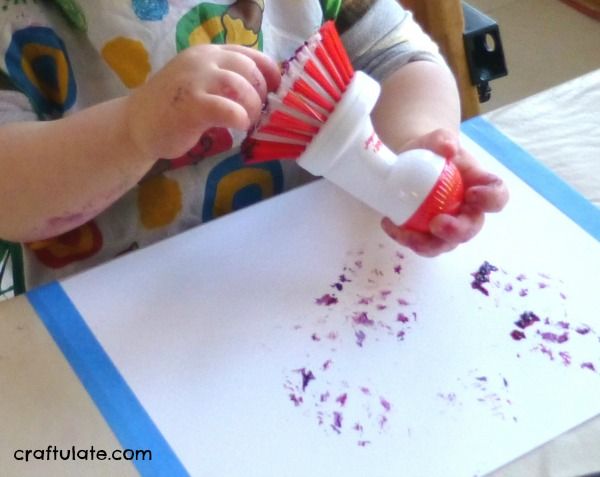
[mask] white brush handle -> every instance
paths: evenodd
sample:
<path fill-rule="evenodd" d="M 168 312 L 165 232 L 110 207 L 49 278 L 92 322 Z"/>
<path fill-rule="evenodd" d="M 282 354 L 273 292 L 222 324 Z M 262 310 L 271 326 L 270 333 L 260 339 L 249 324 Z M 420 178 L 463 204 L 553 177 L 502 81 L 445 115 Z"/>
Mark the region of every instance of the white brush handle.
<path fill-rule="evenodd" d="M 363 202 L 389 218 L 396 224 L 403 224 L 412 216 L 433 189 L 441 174 L 446 162 L 443 158 L 425 149 L 413 150 L 397 155 L 387 148 L 380 140 L 375 132 L 370 118 L 370 114 L 380 93 L 380 87 L 377 82 L 364 73 L 356 72 L 341 101 L 298 160 L 299 165 L 314 175 L 323 176 Z"/>

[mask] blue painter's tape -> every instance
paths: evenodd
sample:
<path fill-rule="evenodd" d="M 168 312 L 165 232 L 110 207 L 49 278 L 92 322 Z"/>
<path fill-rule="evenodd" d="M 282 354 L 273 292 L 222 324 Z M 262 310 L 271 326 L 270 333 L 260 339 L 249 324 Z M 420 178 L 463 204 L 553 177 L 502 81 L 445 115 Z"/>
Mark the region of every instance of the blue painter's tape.
<path fill-rule="evenodd" d="M 47 285 L 27 292 L 27 297 L 42 321 L 82 383 L 124 449 L 151 450 L 153 460 L 132 460 L 141 476 L 169 476 L 176 477 L 189 475 L 184 467 L 113 363 L 61 286 L 56 281 Z"/>
<path fill-rule="evenodd" d="M 461 129 L 467 135 L 518 176 L 538 193 L 569 217 L 582 228 L 595 238 L 600 241 L 600 209 L 598 208 L 560 178 L 544 165 L 504 135 L 489 122 L 481 117 L 476 117 L 463 123 Z"/>

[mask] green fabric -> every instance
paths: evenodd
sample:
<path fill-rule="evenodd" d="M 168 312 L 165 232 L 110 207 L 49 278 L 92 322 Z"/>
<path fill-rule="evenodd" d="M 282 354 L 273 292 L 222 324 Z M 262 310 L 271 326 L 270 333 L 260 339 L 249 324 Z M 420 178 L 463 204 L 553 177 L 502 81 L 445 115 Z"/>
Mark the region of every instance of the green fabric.
<path fill-rule="evenodd" d="M 338 15 L 341 8 L 342 0 L 320 0 L 324 16 L 324 20 L 336 20 Z"/>
<path fill-rule="evenodd" d="M 25 292 L 25 286 L 23 268 L 23 263 L 21 247 L 19 244 L 8 242 L 0 240 L 0 285 L 1 285 L 5 274 L 7 270 L 7 266 L 10 260 L 12 271 L 12 283 L 5 289 L 0 286 L 0 296 L 11 293 L 17 295 Z"/>
<path fill-rule="evenodd" d="M 87 21 L 85 15 L 83 11 L 77 2 L 77 0 L 54 0 L 54 1 L 62 11 L 65 16 L 76 29 L 83 32 L 87 32 Z"/>

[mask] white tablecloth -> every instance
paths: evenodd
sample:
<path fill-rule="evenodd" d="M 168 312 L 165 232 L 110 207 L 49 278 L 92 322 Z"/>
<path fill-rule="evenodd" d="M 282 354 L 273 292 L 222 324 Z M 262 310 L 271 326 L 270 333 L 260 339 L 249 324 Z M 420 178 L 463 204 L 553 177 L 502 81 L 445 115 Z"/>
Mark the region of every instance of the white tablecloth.
<path fill-rule="evenodd" d="M 555 87 L 483 115 L 488 120 L 507 136 L 552 170 L 594 204 L 600 207 L 600 69 Z"/>

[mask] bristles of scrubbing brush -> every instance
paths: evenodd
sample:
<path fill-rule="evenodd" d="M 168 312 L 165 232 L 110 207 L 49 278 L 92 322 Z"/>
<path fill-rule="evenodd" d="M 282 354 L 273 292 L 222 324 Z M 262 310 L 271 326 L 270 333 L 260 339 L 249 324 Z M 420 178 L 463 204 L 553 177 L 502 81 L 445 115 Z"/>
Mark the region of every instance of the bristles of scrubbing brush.
<path fill-rule="evenodd" d="M 268 161 L 276 159 L 297 159 L 318 132 L 321 125 L 325 123 L 344 93 L 354 74 L 353 68 L 333 22 L 328 20 L 319 31 L 297 50 L 295 55 L 286 63 L 280 87 L 277 92 L 268 94 L 267 104 L 256 127 L 242 145 L 246 163 L 251 163 Z"/>

